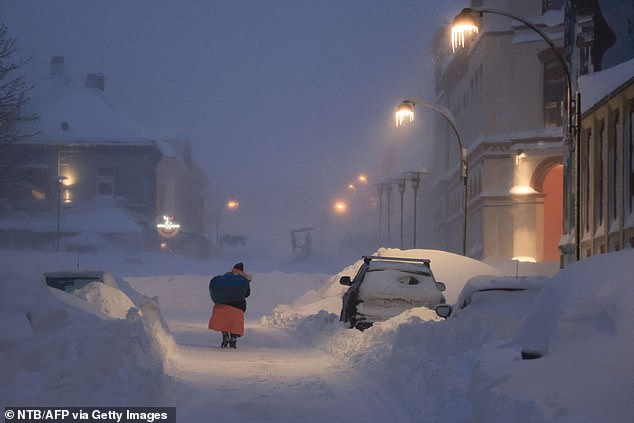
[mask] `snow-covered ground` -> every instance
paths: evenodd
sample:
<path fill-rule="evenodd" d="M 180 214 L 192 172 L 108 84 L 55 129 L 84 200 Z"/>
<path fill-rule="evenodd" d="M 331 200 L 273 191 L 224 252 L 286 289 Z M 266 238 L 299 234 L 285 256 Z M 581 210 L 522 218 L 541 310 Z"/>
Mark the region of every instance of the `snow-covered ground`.
<path fill-rule="evenodd" d="M 485 264 L 448 253 L 424 250 L 379 250 L 381 255 L 429 256 L 437 279 L 446 282 L 448 302 L 454 302 L 468 279 L 485 274 L 476 281 L 486 285 L 488 277 L 496 283 L 537 288 L 525 291 L 492 291 L 475 294 L 468 305 L 444 321 L 429 309 L 416 308 L 362 332 L 347 329 L 337 320 L 344 287 L 338 284 L 339 275 L 353 275 L 361 260 L 333 272 L 325 263 L 323 273 L 272 270 L 270 264 L 245 260 L 246 270 L 254 275 L 247 313 L 247 329 L 235 352 L 219 349 L 220 336 L 206 328 L 211 308 L 207 287 L 210 276 L 227 271 L 233 260 L 195 261 L 173 256 L 138 255 L 133 258 L 100 255 L 79 257 L 80 268 L 102 268 L 123 277 L 121 291 L 102 286 L 85 287 L 79 297 L 47 289 L 40 280 L 42 272 L 76 267 L 78 258 L 69 254 L 0 251 L 0 406 L 176 406 L 178 422 L 228 421 L 304 421 L 543 422 L 630 421 L 634 411 L 634 360 L 630 357 L 634 344 L 634 249 L 587 259 L 547 277 L 515 276 L 515 268 L 499 271 Z M 539 352 L 542 358 L 522 360 L 522 351 Z M 520 268 L 522 274 L 535 274 L 535 270 Z"/>

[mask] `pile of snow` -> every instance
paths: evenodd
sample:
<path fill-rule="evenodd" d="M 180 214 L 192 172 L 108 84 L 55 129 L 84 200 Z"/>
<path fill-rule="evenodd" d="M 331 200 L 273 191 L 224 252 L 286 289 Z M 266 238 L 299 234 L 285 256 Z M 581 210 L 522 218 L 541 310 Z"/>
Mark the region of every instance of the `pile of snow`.
<path fill-rule="evenodd" d="M 0 276 L 0 373 L 4 381 L 0 388 L 0 404 L 18 404 L 76 406 L 95 404 L 106 406 L 158 404 L 166 382 L 164 368 L 167 363 L 168 351 L 172 346 L 171 336 L 167 333 L 155 299 L 146 298 L 138 293 L 133 294 L 135 301 L 122 290 L 99 282 L 92 283 L 73 294 L 47 287 L 38 273 L 24 268 L 24 261 L 3 264 L 3 271 Z M 131 287 L 125 286 L 126 290 L 132 294 Z"/>
<path fill-rule="evenodd" d="M 531 421 L 581 422 L 606 421 L 629 421 L 634 413 L 632 394 L 634 390 L 634 369 L 631 352 L 634 348 L 634 295 L 634 249 L 583 260 L 559 272 L 546 287 L 512 345 L 490 345 L 483 349 L 474 369 L 474 416 L 481 421 L 520 421 L 531 415 Z M 519 360 L 521 351 L 540 352 L 544 357 L 534 360 Z"/>
<path fill-rule="evenodd" d="M 334 276 L 255 272 L 246 317 L 259 319 L 262 325 L 282 329 L 308 344 L 337 356 L 343 369 L 350 367 L 366 375 L 397 399 L 407 415 L 426 421 L 561 421 L 566 422 L 629 421 L 634 412 L 632 397 L 634 374 L 630 352 L 634 346 L 634 284 L 634 249 L 603 255 L 581 261 L 548 277 L 499 276 L 490 266 L 454 254 L 428 250 L 378 250 L 377 255 L 429 258 L 436 277 L 458 293 L 507 286 L 530 288 L 516 291 L 495 290 L 475 293 L 467 306 L 444 321 L 428 308 L 414 308 L 362 331 L 347 328 L 339 319 L 341 297 L 347 288 L 339 284 L 340 275 L 354 276 L 363 261 L 358 260 Z M 3 253 L 0 280 L 0 371 L 4 382 L 0 388 L 0 404 L 77 405 L 151 405 L 170 397 L 164 372 L 167 357 L 178 358 L 198 345 L 201 339 L 184 332 L 179 337 L 198 342 L 174 349 L 156 301 L 134 291 L 159 297 L 166 315 L 192 317 L 185 329 L 209 335 L 210 345 L 216 340 L 206 327 L 211 305 L 207 290 L 209 278 L 227 267 L 193 262 L 176 270 L 174 261 L 162 260 L 161 267 L 148 267 L 149 257 L 141 256 L 146 275 L 116 281 L 117 293 L 95 284 L 76 296 L 50 290 L 40 281 L 42 270 L 54 270 L 44 254 L 31 266 L 29 254 L 19 259 Z M 258 356 L 257 338 L 247 333 L 238 354 Z M 170 266 L 182 275 L 148 276 Z M 540 353 L 541 359 L 522 360 L 522 350 Z M 280 360 L 286 360 L 287 349 L 279 348 Z M 121 263 L 136 271 L 137 263 Z M 206 270 L 195 276 L 182 270 L 197 271 Z M 247 397 L 259 397 L 260 393 L 247 392 Z"/>
<path fill-rule="evenodd" d="M 555 421 L 588 422 L 601 420 L 626 422 L 634 412 L 631 394 L 634 390 L 634 370 L 629 352 L 634 348 L 634 287 L 631 276 L 634 272 L 634 249 L 584 260 L 569 267 L 552 277 L 523 277 L 479 276 L 473 285 L 480 287 L 518 284 L 530 288 L 522 291 L 490 291 L 448 320 L 440 320 L 430 309 L 414 309 L 375 325 L 363 332 L 347 329 L 338 320 L 342 290 L 338 285 L 339 276 L 353 274 L 361 262 L 356 263 L 330 279 L 322 289 L 311 292 L 292 305 L 279 305 L 271 315 L 262 319 L 261 323 L 293 332 L 306 341 L 369 373 L 401 399 L 412 415 L 425 416 L 425 421 Z M 451 285 L 464 285 L 463 280 L 468 277 L 463 266 L 457 266 L 452 254 L 440 252 L 425 252 L 432 257 L 432 268 L 440 281 L 442 277 Z M 522 360 L 521 350 L 540 351 L 545 356 L 535 360 Z M 398 256 L 398 251 L 380 250 L 380 254 Z M 473 268 L 485 269 L 485 274 L 495 273 L 475 263 Z M 417 255 L 421 253 L 410 251 L 405 254 Z"/>

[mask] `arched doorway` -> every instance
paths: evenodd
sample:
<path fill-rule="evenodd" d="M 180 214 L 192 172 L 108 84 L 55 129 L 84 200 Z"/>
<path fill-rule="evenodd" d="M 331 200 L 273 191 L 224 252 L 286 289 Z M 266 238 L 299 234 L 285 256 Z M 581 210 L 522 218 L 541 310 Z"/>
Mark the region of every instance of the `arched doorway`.
<path fill-rule="evenodd" d="M 558 244 L 561 238 L 563 231 L 563 164 L 557 164 L 546 169 L 543 177 L 541 191 L 544 196 L 544 226 L 543 243 L 544 261 L 559 260 L 559 255 Z"/>

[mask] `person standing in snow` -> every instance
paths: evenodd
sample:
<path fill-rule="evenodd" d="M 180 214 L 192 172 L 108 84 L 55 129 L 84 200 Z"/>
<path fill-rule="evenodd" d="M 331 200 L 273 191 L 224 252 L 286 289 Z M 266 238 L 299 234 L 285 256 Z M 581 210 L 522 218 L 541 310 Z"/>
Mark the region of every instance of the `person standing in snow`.
<path fill-rule="evenodd" d="M 231 271 L 223 275 L 219 275 L 212 278 L 209 284 L 209 292 L 214 305 L 208 327 L 209 329 L 221 332 L 223 336 L 221 346 L 221 348 L 237 348 L 237 338 L 244 335 L 244 313 L 246 310 L 246 299 L 250 294 L 250 282 L 252 278 L 250 275 L 244 272 L 244 266 L 241 262 L 234 265 Z"/>

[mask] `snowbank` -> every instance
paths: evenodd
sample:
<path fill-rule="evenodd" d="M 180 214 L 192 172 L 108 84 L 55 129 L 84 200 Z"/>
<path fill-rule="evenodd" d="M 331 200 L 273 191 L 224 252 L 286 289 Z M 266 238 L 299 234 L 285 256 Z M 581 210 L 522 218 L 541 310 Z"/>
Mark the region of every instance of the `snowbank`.
<path fill-rule="evenodd" d="M 629 421 L 634 413 L 632 394 L 634 390 L 634 368 L 631 352 L 634 348 L 634 283 L 634 249 L 585 259 L 559 272 L 546 287 L 516 339 L 511 345 L 490 345 L 484 349 L 474 369 L 474 415 L 478 421 L 527 421 L 525 416 L 532 416 L 530 421 L 555 422 Z M 541 352 L 545 356 L 535 360 L 520 360 L 521 349 Z"/>
<path fill-rule="evenodd" d="M 143 302 L 134 303 L 122 290 L 100 283 L 91 283 L 74 295 L 47 287 L 37 272 L 25 270 L 23 261 L 4 264 L 0 279 L 0 367 L 3 383 L 0 387 L 0 407 L 12 405 L 55 406 L 83 406 L 158 405 L 166 379 L 164 375 L 167 353 L 172 341 L 165 329 L 156 301 L 148 298 Z M 137 293 L 137 300 L 144 297 Z"/>
<path fill-rule="evenodd" d="M 347 329 L 337 320 L 342 290 L 337 286 L 339 275 L 353 275 L 360 261 L 330 279 L 322 289 L 308 294 L 292 305 L 278 306 L 272 315 L 262 319 L 262 323 L 293 332 L 306 341 L 369 373 L 399 398 L 412 415 L 424 416 L 424 421 L 502 421 L 569 422 L 628 421 L 634 412 L 631 394 L 634 390 L 634 369 L 630 353 L 634 347 L 634 284 L 634 250 L 590 258 L 559 272 L 552 278 L 524 277 L 522 283 L 533 288 L 525 291 L 492 292 L 443 322 L 429 309 L 414 309 L 372 327 L 363 332 Z M 463 266 L 456 266 L 453 255 L 440 252 L 425 252 L 438 279 L 448 282 L 449 286 L 464 285 L 463 279 L 469 277 Z M 478 277 L 476 285 L 488 286 L 502 283 L 514 284 L 516 277 Z M 521 349 L 541 350 L 546 356 L 536 360 L 521 360 Z M 398 255 L 399 251 L 379 250 L 381 255 Z M 331 306 L 322 309 L 314 304 Z M 473 264 L 489 273 L 487 268 Z M 418 255 L 419 251 L 406 254 Z"/>

